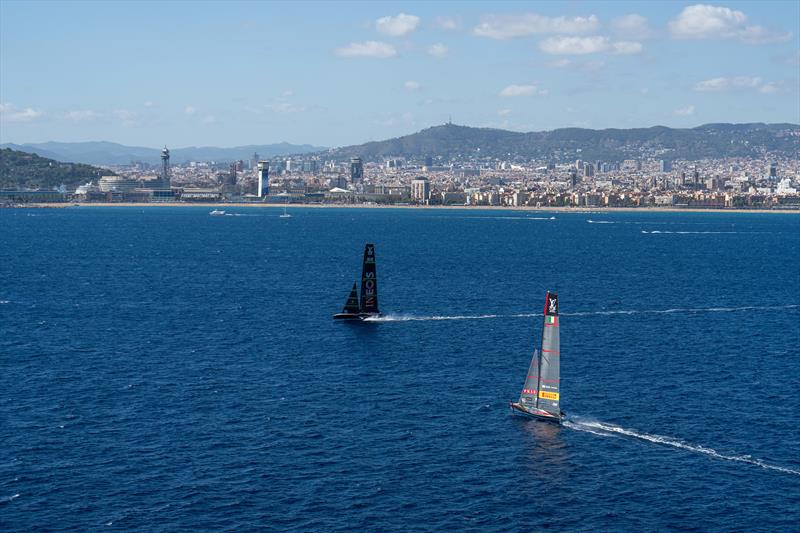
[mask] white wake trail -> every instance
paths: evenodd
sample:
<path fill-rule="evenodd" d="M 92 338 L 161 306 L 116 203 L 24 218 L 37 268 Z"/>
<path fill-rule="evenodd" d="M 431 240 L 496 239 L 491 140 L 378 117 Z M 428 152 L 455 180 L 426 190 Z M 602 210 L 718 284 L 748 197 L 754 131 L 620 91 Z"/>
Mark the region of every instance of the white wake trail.
<path fill-rule="evenodd" d="M 778 306 L 751 306 L 729 307 L 693 308 L 674 308 L 662 310 L 616 310 L 598 311 L 565 313 L 561 313 L 562 316 L 583 316 L 608 315 L 656 314 L 691 313 L 707 313 L 730 312 L 735 312 L 755 310 L 781 310 L 794 309 L 800 307 L 798 303 Z"/>
<path fill-rule="evenodd" d="M 466 315 L 444 316 L 435 315 L 429 316 L 401 315 L 402 314 L 390 314 L 378 317 L 366 318 L 365 322 L 395 322 L 418 321 L 435 321 L 458 320 L 475 320 L 508 317 L 513 315 L 500 315 L 496 314 L 476 315 Z"/>
<path fill-rule="evenodd" d="M 605 437 L 620 435 L 680 449 L 709 456 L 716 459 L 746 463 L 770 470 L 800 476 L 800 471 L 785 467 L 770 464 L 746 454 L 738 455 L 730 455 L 719 452 L 709 447 L 688 443 L 682 440 L 662 435 L 644 433 L 611 424 L 598 421 L 589 421 L 569 420 L 564 423 L 565 427 Z"/>
<path fill-rule="evenodd" d="M 800 304 L 790 304 L 779 306 L 751 306 L 729 307 L 693 308 L 676 308 L 661 310 L 616 310 L 561 313 L 562 316 L 572 316 L 576 317 L 589 316 L 620 315 L 647 314 L 701 313 L 737 312 L 755 310 L 763 311 L 772 310 L 784 310 L 800 308 Z M 389 314 L 378 317 L 364 319 L 367 322 L 397 322 L 420 321 L 443 321 L 521 318 L 539 317 L 542 313 L 518 313 L 514 314 L 453 315 L 422 315 L 400 314 Z"/>
<path fill-rule="evenodd" d="M 735 231 L 679 231 L 657 230 L 648 231 L 644 230 L 640 230 L 642 234 L 673 234 L 684 235 L 695 234 L 700 235 L 713 234 L 717 234 L 721 235 L 726 234 L 768 234 L 772 232 Z"/>

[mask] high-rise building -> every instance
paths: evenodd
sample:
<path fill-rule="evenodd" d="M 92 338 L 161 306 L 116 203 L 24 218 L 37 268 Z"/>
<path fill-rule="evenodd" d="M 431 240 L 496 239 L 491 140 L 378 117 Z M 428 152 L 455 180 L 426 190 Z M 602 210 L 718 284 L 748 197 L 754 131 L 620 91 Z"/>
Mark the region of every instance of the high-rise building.
<path fill-rule="evenodd" d="M 669 172 L 672 170 L 672 166 L 670 161 L 666 160 L 660 160 L 659 163 L 659 168 L 660 172 L 664 173 Z"/>
<path fill-rule="evenodd" d="M 355 157 L 351 159 L 350 171 L 351 183 L 354 185 L 361 183 L 363 180 L 363 163 L 360 157 Z"/>
<path fill-rule="evenodd" d="M 162 168 L 161 175 L 161 188 L 167 189 L 171 187 L 170 174 L 170 164 L 169 162 L 170 156 L 168 148 L 165 146 L 161 153 Z"/>
<path fill-rule="evenodd" d="M 425 167 L 429 168 L 433 166 L 433 160 L 432 156 L 426 156 L 425 159 Z"/>
<path fill-rule="evenodd" d="M 259 161 L 257 164 L 258 181 L 257 188 L 257 196 L 262 197 L 262 198 L 269 195 L 269 161 Z"/>
<path fill-rule="evenodd" d="M 570 170 L 570 177 L 571 187 L 573 190 L 577 188 L 578 180 L 578 178 L 577 169 L 573 167 Z"/>
<path fill-rule="evenodd" d="M 411 195 L 412 199 L 420 203 L 427 203 L 430 198 L 430 181 L 425 177 L 417 177 L 412 182 L 412 188 Z"/>
<path fill-rule="evenodd" d="M 254 152 L 254 153 L 249 163 L 250 163 L 249 167 L 251 170 L 256 168 L 259 160 L 259 156 L 257 152 Z"/>
<path fill-rule="evenodd" d="M 594 166 L 590 163 L 584 163 L 584 176 L 587 177 L 593 177 L 594 175 Z"/>
<path fill-rule="evenodd" d="M 777 163 L 773 161 L 770 165 L 769 170 L 769 177 L 772 178 L 777 178 Z"/>

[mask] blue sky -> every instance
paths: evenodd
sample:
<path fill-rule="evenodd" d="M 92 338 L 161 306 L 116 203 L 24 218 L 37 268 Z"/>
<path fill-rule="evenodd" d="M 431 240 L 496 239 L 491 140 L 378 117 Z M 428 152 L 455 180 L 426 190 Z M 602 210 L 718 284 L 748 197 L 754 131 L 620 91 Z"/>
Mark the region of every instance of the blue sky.
<path fill-rule="evenodd" d="M 233 145 L 287 142 L 337 146 L 395 137 L 451 120 L 464 125 L 534 131 L 573 126 L 592 128 L 666 126 L 690 127 L 709 122 L 800 122 L 800 1 L 701 3 L 686 2 L 225 2 L 21 2 L 1 0 L 0 11 L 0 142 L 26 142 L 103 140 L 146 146 Z"/>

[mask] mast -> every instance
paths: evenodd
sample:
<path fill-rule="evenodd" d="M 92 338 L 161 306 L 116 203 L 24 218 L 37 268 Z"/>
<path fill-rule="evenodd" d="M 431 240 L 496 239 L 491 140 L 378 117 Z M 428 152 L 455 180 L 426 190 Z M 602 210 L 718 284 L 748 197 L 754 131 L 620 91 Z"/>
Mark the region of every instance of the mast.
<path fill-rule="evenodd" d="M 557 294 L 548 291 L 546 296 L 542 334 L 541 354 L 539 358 L 537 396 L 537 407 L 556 416 L 560 416 L 560 342 L 558 300 Z"/>
<path fill-rule="evenodd" d="M 363 313 L 378 313 L 378 296 L 374 244 L 367 243 L 365 247 L 362 272 L 361 289 L 361 296 L 360 311 Z"/>

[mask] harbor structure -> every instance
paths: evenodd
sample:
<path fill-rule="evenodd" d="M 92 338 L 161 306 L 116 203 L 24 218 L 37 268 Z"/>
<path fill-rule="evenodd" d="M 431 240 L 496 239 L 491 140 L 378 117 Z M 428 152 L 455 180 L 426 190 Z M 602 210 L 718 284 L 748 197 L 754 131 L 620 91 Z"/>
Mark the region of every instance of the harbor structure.
<path fill-rule="evenodd" d="M 161 154 L 162 169 L 161 174 L 161 188 L 165 189 L 169 189 L 171 187 L 170 170 L 170 154 L 168 149 L 166 146 L 162 149 Z"/>

